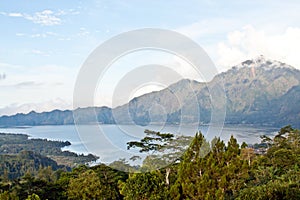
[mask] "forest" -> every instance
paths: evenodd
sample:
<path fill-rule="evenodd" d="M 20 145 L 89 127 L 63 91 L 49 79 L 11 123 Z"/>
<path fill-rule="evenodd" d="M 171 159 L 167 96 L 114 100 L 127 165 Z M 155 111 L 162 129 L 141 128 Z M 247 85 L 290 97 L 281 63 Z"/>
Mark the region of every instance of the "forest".
<path fill-rule="evenodd" d="M 14 179 L 23 176 L 26 172 L 30 172 L 32 174 L 36 174 L 40 168 L 50 167 L 54 170 L 60 169 L 71 170 L 71 168 L 81 164 L 89 163 L 90 162 L 95 161 L 99 158 L 91 154 L 87 155 L 79 155 L 73 152 L 67 151 L 62 151 L 61 147 L 62 148 L 71 144 L 69 141 L 52 141 L 45 139 L 29 139 L 29 136 L 24 134 L 18 134 L 0 133 L 0 174 L 6 173 L 9 179 Z"/>
<path fill-rule="evenodd" d="M 0 199 L 79 199 L 152 199 L 203 199 L 207 200 L 226 199 L 248 200 L 253 199 L 284 199 L 289 200 L 300 199 L 300 131 L 288 125 L 279 130 L 274 137 L 261 136 L 261 143 L 250 147 L 245 143 L 239 144 L 233 135 L 227 143 L 217 138 L 208 142 L 200 131 L 193 138 L 177 137 L 169 133 L 162 133 L 146 130 L 147 136 L 139 141 L 127 142 L 128 149 L 136 148 L 143 152 L 160 152 L 156 154 L 152 154 L 144 159 L 142 166 L 132 166 L 124 159 L 113 162 L 109 165 L 101 164 L 95 166 L 81 165 L 71 169 L 39 165 L 35 173 L 29 170 L 24 175 L 17 177 L 8 176 L 11 172 L 8 168 L 1 171 L 0 192 Z M 38 156 L 33 153 L 26 152 L 27 157 Z M 186 149 L 182 155 L 177 153 L 184 148 Z M 3 160 L 1 157 L 1 165 Z"/>

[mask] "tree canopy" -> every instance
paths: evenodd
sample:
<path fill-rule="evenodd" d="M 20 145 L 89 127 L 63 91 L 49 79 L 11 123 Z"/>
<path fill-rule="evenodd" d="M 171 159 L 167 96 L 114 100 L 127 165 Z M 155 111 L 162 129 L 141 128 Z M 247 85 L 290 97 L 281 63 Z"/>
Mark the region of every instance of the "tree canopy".
<path fill-rule="evenodd" d="M 180 148 L 187 147 L 177 161 L 160 168 L 143 171 L 143 167 L 149 167 L 154 159 L 162 160 L 167 157 L 162 156 L 145 158 L 142 166 L 131 166 L 124 160 L 119 160 L 111 163 L 112 168 L 104 164 L 91 167 L 84 165 L 78 166 L 70 171 L 63 169 L 54 169 L 49 166 L 40 165 L 38 173 L 33 173 L 30 169 L 23 175 L 17 178 L 8 177 L 8 171 L 2 173 L 0 179 L 0 199 L 53 199 L 57 200 L 72 199 L 169 199 L 235 199 L 239 200 L 266 199 L 280 199 L 293 200 L 300 199 L 300 131 L 289 126 L 285 126 L 274 136 L 263 136 L 261 143 L 253 145 L 240 144 L 232 135 L 226 143 L 219 138 L 215 138 L 211 141 L 207 141 L 199 131 L 190 141 L 187 137 L 181 141 L 171 134 L 167 134 L 149 131 L 145 138 L 133 144 L 130 148 L 143 148 L 148 151 L 162 151 L 168 153 L 178 141 Z M 137 169 L 138 173 L 129 170 L 126 172 L 113 169 L 115 165 L 121 166 L 125 169 Z"/>

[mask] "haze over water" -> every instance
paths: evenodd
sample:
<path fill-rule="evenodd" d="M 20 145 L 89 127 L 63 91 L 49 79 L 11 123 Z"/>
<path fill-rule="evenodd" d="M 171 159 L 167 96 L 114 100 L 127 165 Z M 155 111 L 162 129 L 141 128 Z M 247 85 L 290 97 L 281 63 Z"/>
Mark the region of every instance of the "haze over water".
<path fill-rule="evenodd" d="M 95 154 L 100 157 L 100 162 L 108 163 L 117 160 L 124 158 L 128 159 L 134 155 L 141 155 L 142 158 L 147 154 L 141 154 L 134 150 L 127 151 L 126 142 L 142 139 L 146 135 L 140 130 L 146 129 L 163 132 L 168 132 L 177 135 L 194 136 L 195 132 L 188 126 L 182 126 L 179 133 L 179 126 L 166 126 L 162 127 L 154 125 L 136 128 L 138 127 L 131 125 L 122 125 L 121 129 L 118 125 L 101 125 L 100 127 L 102 131 L 96 133 L 92 131 L 87 131 L 83 134 L 79 134 L 75 126 L 73 125 L 65 125 L 61 126 L 37 126 L 25 128 L 1 128 L 0 133 L 17 133 L 28 134 L 32 138 L 39 138 L 53 140 L 67 141 L 72 142 L 70 146 L 63 148 L 63 150 L 68 150 L 73 152 L 86 154 L 90 153 Z M 205 136 L 207 140 L 211 140 L 216 136 L 227 142 L 231 135 L 235 136 L 239 143 L 245 142 L 249 144 L 253 144 L 260 141 L 260 136 L 265 134 L 268 135 L 272 135 L 278 131 L 278 128 L 267 128 L 265 127 L 257 128 L 246 126 L 227 126 L 223 128 L 221 134 L 215 135 L 207 135 L 208 126 L 200 126 L 199 129 Z M 96 125 L 81 125 L 77 128 L 84 128 L 84 130 L 91 130 L 100 128 Z M 127 133 L 123 130 L 126 129 Z"/>

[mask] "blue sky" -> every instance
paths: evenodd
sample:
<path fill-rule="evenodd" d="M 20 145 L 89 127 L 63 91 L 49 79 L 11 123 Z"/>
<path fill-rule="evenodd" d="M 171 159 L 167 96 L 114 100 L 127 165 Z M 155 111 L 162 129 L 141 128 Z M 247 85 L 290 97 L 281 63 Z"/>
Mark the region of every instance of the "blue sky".
<path fill-rule="evenodd" d="M 0 115 L 21 112 L 28 112 L 33 109 L 40 111 L 56 108 L 64 109 L 72 107 L 72 94 L 75 80 L 80 67 L 91 52 L 104 41 L 125 31 L 142 28 L 161 28 L 177 31 L 193 39 L 203 47 L 216 64 L 219 71 L 223 71 L 245 59 L 252 58 L 263 53 L 267 58 L 281 60 L 300 69 L 300 60 L 297 55 L 300 50 L 300 5 L 299 1 L 261 0 L 245 1 L 241 0 L 225 1 L 208 0 L 188 1 L 173 0 L 169 1 L 144 1 L 140 0 L 124 1 L 106 1 L 90 0 L 84 1 L 74 0 L 56 1 L 2 0 L 0 4 L 0 22 L 1 26 L 0 51 L 0 85 L 3 96 L 0 101 Z M 112 86 L 122 74 L 117 75 L 112 73 L 106 79 L 103 101 L 96 103 L 100 105 L 110 105 L 111 94 L 109 92 Z M 160 62 L 170 62 L 171 56 L 151 55 Z M 126 74 L 126 68 L 133 61 L 126 59 L 118 65 L 123 66 L 121 71 Z M 185 77 L 194 78 L 192 74 L 187 70 Z M 154 85 L 146 90 L 156 89 Z M 183 67 L 181 62 L 176 62 L 179 66 Z"/>

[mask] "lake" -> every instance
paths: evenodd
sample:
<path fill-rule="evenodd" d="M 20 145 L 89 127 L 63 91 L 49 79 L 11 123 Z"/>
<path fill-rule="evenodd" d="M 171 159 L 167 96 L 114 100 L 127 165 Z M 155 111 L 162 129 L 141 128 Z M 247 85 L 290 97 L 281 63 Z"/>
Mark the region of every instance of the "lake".
<path fill-rule="evenodd" d="M 235 136 L 239 143 L 245 142 L 251 144 L 259 142 L 261 135 L 273 135 L 280 129 L 276 128 L 267 128 L 265 127 L 257 128 L 246 126 L 227 126 L 222 128 L 220 127 L 202 126 L 198 127 L 186 126 L 169 126 L 171 125 L 164 126 L 154 125 L 146 126 L 124 125 L 64 125 L 60 126 L 39 126 L 15 128 L 0 128 L 0 132 L 5 133 L 21 133 L 29 135 L 32 138 L 40 138 L 52 140 L 66 141 L 66 140 L 71 142 L 70 146 L 64 148 L 62 149 L 85 154 L 90 153 L 98 155 L 100 158 L 100 162 L 108 163 L 123 158 L 129 159 L 131 156 L 138 155 L 143 157 L 147 154 L 141 154 L 136 150 L 132 150 L 128 151 L 126 145 L 127 141 L 139 140 L 145 136 L 144 131 L 146 129 L 163 132 L 168 132 L 177 135 L 181 135 L 194 136 L 197 130 L 201 131 L 205 135 L 206 139 L 210 140 L 215 137 L 218 137 L 227 142 L 231 135 Z"/>

